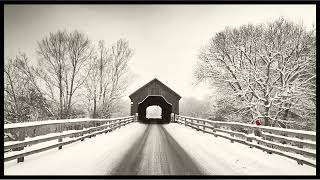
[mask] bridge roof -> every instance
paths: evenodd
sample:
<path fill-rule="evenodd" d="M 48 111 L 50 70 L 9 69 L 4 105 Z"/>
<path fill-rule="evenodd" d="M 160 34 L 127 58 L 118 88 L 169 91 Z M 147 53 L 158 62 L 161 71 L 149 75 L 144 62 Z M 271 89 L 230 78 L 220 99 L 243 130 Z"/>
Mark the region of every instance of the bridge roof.
<path fill-rule="evenodd" d="M 130 98 L 135 94 L 137 93 L 149 85 L 153 82 L 156 82 L 168 89 L 168 90 L 180 98 L 178 99 L 181 99 L 181 96 L 170 88 L 156 78 L 154 78 L 154 79 L 150 81 L 135 91 L 131 94 L 129 96 Z"/>

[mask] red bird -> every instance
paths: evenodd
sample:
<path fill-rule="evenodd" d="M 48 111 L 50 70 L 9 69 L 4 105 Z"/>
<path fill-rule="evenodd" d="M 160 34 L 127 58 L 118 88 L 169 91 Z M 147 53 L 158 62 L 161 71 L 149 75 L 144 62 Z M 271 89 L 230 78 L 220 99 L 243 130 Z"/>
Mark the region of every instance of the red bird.
<path fill-rule="evenodd" d="M 256 119 L 255 123 L 256 123 L 257 126 L 261 125 L 262 123 L 260 119 Z"/>

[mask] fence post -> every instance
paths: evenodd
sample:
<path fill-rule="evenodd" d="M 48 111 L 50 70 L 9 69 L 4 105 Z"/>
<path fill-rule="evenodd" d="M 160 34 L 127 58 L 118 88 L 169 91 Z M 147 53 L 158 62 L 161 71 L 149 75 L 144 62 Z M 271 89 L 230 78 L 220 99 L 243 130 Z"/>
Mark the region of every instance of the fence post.
<path fill-rule="evenodd" d="M 207 122 L 203 121 L 203 132 L 205 132 L 205 123 Z"/>
<path fill-rule="evenodd" d="M 212 127 L 213 127 L 212 131 L 216 133 L 218 131 L 215 129 L 218 129 L 218 126 L 214 123 L 212 123 Z M 216 134 L 213 136 L 218 137 Z"/>
<path fill-rule="evenodd" d="M 231 135 L 230 133 L 231 138 L 235 137 L 235 136 L 232 132 L 233 131 L 236 129 L 232 126 L 234 125 L 232 125 L 228 128 L 227 129 L 231 130 L 231 133 Z M 233 139 L 230 140 L 232 144 L 234 141 Z"/>
<path fill-rule="evenodd" d="M 174 113 L 171 113 L 171 122 L 175 122 L 174 115 Z"/>
<path fill-rule="evenodd" d="M 199 125 L 199 120 L 197 120 L 197 131 L 199 131 L 200 130 Z"/>
<path fill-rule="evenodd" d="M 60 138 L 59 137 L 58 142 L 62 142 L 62 140 L 64 139 Z M 59 146 L 58 148 L 59 150 L 62 149 L 62 146 Z"/>
<path fill-rule="evenodd" d="M 135 121 L 138 121 L 138 113 L 135 113 Z"/>
<path fill-rule="evenodd" d="M 187 118 L 184 118 L 184 122 L 185 126 L 187 126 L 186 119 Z"/>
<path fill-rule="evenodd" d="M 18 131 L 17 136 L 19 141 L 21 141 L 25 140 L 25 135 L 26 133 L 24 128 L 20 131 Z M 17 147 L 19 148 L 14 148 L 13 151 L 20 151 L 24 149 L 24 147 Z M 17 159 L 18 164 L 20 162 L 24 162 L 24 157 L 21 157 Z"/>
<path fill-rule="evenodd" d="M 250 128 L 248 130 L 248 135 L 251 136 L 253 133 L 254 135 L 254 130 Z M 252 137 L 248 137 L 247 136 L 247 140 L 248 142 L 252 142 Z M 254 147 L 250 144 L 249 147 L 252 148 Z"/>

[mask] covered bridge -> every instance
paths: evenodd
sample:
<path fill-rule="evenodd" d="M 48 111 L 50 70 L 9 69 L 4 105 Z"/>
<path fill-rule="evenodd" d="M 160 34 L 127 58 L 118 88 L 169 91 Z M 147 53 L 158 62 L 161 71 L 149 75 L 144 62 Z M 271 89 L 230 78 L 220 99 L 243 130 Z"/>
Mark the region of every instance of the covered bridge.
<path fill-rule="evenodd" d="M 135 115 L 137 112 L 139 121 L 145 122 L 149 119 L 146 118 L 146 109 L 150 106 L 157 105 L 161 107 L 161 110 L 162 122 L 167 123 L 171 122 L 170 121 L 170 117 L 171 113 L 178 114 L 179 114 L 179 101 L 181 98 L 181 96 L 157 79 L 155 78 L 131 94 L 129 97 L 131 100 L 131 115 Z"/>

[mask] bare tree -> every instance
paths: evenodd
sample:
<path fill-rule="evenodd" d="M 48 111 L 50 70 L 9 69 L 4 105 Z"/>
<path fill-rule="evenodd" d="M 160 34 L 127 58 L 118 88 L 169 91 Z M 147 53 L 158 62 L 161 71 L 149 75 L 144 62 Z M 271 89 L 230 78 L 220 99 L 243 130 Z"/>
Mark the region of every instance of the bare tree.
<path fill-rule="evenodd" d="M 90 41 L 84 34 L 77 31 L 70 33 L 63 31 L 59 31 L 55 33 L 50 33 L 48 37 L 46 37 L 39 42 L 37 50 L 40 58 L 38 72 L 39 77 L 40 77 L 45 88 L 46 95 L 55 103 L 59 113 L 57 117 L 61 119 L 69 117 L 71 107 L 75 103 L 72 98 L 76 92 L 84 83 L 89 72 L 85 70 L 85 66 L 89 63 L 85 63 L 90 60 L 92 51 Z"/>
<path fill-rule="evenodd" d="M 25 53 L 21 53 L 14 58 L 10 58 L 5 61 L 4 76 L 5 81 L 4 86 L 4 101 L 5 123 L 9 123 L 30 121 L 41 120 L 46 117 L 50 116 L 50 109 L 46 99 L 44 98 L 42 93 L 37 85 L 33 67 L 29 65 L 29 61 Z"/>
<path fill-rule="evenodd" d="M 99 44 L 97 52 L 96 58 L 94 58 L 91 64 L 92 73 L 90 73 L 89 77 L 86 83 L 87 95 L 90 107 L 88 108 L 92 117 L 102 117 L 107 118 L 111 117 L 112 113 L 116 107 L 114 103 L 122 97 L 131 79 L 131 75 L 128 67 L 128 63 L 130 59 L 133 54 L 133 50 L 129 48 L 128 40 L 120 39 L 113 45 L 108 49 L 105 46 L 104 41 L 99 41 Z"/>
<path fill-rule="evenodd" d="M 93 118 L 97 118 L 99 116 L 98 113 L 100 105 L 102 106 L 104 101 L 105 97 L 106 88 L 110 82 L 109 83 L 109 78 L 108 74 L 110 66 L 109 63 L 108 59 L 106 57 L 106 51 L 105 42 L 103 41 L 99 41 L 98 46 L 98 48 L 95 56 L 93 57 L 89 68 L 91 71 L 86 82 L 86 87 L 88 103 L 88 110 Z"/>
<path fill-rule="evenodd" d="M 65 73 L 64 79 L 66 90 L 66 114 L 68 115 L 70 112 L 72 104 L 72 98 L 77 89 L 79 89 L 85 82 L 87 77 L 90 72 L 90 70 L 86 72 L 85 73 L 85 68 L 90 59 L 91 59 L 93 50 L 90 43 L 89 39 L 84 34 L 77 31 L 73 31 L 75 32 L 70 33 L 67 40 L 68 53 L 69 57 L 69 62 L 66 67 L 67 69 Z"/>
<path fill-rule="evenodd" d="M 195 72 L 196 79 L 200 82 L 209 80 L 213 85 L 217 85 L 223 87 L 227 87 L 242 101 L 242 111 L 251 112 L 251 119 L 259 118 L 263 118 L 266 125 L 277 125 L 284 126 L 283 122 L 287 121 L 289 113 L 297 115 L 306 121 L 314 121 L 315 117 L 311 114 L 315 112 L 315 30 L 308 31 L 301 25 L 288 21 L 283 18 L 270 23 L 257 25 L 245 25 L 235 29 L 227 28 L 211 39 L 209 45 L 201 50 L 197 68 Z M 308 116 L 301 113 L 308 109 Z M 298 110 L 298 108 L 303 108 L 303 110 Z"/>
<path fill-rule="evenodd" d="M 129 70 L 128 67 L 128 63 L 133 54 L 133 50 L 129 47 L 129 45 L 128 41 L 124 39 L 120 39 L 109 49 L 107 57 L 110 61 L 111 63 L 111 67 L 110 74 L 111 80 L 109 92 L 107 95 L 107 106 L 102 106 L 104 107 L 103 112 L 105 113 L 106 117 L 110 117 L 113 109 L 114 107 L 114 102 L 122 97 L 129 84 L 132 79 L 132 75 Z"/>

